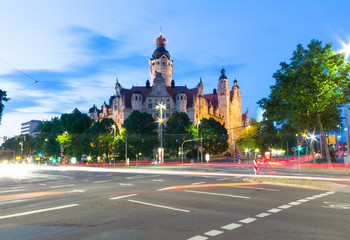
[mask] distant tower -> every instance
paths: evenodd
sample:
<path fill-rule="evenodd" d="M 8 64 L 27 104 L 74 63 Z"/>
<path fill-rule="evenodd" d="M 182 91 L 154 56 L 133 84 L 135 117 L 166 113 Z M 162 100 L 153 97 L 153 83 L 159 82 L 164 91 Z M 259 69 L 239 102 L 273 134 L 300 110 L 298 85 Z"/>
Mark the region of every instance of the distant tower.
<path fill-rule="evenodd" d="M 218 107 L 220 116 L 224 119 L 225 126 L 227 126 L 228 122 L 229 105 L 230 97 L 230 92 L 227 78 L 225 74 L 225 70 L 223 68 L 221 71 L 221 75 L 218 82 L 218 88 L 217 92 L 218 96 Z"/>
<path fill-rule="evenodd" d="M 161 32 L 159 39 L 158 37 L 156 41 L 157 48 L 152 55 L 152 57 L 149 61 L 149 69 L 151 80 L 151 86 L 155 85 L 154 84 L 154 79 L 156 76 L 156 72 L 157 72 L 161 73 L 167 87 L 172 85 L 171 84 L 173 71 L 173 61 L 169 59 L 171 58 L 169 53 L 165 48 L 167 40 L 163 37 Z"/>
<path fill-rule="evenodd" d="M 135 90 L 132 95 L 132 99 L 131 97 L 132 103 L 131 101 L 132 105 L 132 110 L 135 110 L 142 111 L 142 96 L 140 91 L 139 90 Z"/>
<path fill-rule="evenodd" d="M 177 92 L 176 101 L 177 111 L 180 112 L 185 112 L 186 114 L 187 99 L 185 91 L 181 89 Z"/>

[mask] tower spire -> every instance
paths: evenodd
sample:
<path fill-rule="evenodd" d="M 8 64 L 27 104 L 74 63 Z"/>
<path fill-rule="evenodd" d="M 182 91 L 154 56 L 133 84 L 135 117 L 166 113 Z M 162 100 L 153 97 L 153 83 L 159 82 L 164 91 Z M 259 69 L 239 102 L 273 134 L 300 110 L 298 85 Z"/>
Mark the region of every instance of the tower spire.
<path fill-rule="evenodd" d="M 162 36 L 162 25 L 160 23 L 160 36 Z"/>

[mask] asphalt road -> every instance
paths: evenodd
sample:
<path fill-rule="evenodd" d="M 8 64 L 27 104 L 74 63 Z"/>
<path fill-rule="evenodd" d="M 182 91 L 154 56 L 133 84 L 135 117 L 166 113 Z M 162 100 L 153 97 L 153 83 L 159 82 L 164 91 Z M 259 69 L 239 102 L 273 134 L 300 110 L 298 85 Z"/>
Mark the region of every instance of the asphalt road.
<path fill-rule="evenodd" d="M 28 170 L 22 169 L 12 172 L 13 169 L 5 170 L 0 177 L 0 240 L 17 239 L 82 239 L 86 240 L 111 239 L 189 239 L 193 240 L 216 239 L 350 239 L 350 193 L 338 192 L 244 182 L 241 175 L 252 170 L 232 167 L 229 170 L 238 174 L 215 175 L 210 173 L 220 173 L 219 167 L 210 167 L 186 168 L 187 172 L 179 171 L 173 172 L 168 168 L 149 167 L 139 172 L 137 167 L 119 169 L 118 171 L 102 168 L 68 168 L 60 167 Z M 190 172 L 189 170 L 201 170 L 201 173 Z M 223 167 L 223 173 L 228 171 Z"/>

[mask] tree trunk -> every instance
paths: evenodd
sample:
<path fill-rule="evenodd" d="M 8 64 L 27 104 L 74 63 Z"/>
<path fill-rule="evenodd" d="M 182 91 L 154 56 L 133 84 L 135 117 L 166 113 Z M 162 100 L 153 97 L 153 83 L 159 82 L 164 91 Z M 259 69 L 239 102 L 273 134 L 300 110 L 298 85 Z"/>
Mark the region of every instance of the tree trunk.
<path fill-rule="evenodd" d="M 320 131 L 322 142 L 324 145 L 324 150 L 326 154 L 327 162 L 330 166 L 331 162 L 331 160 L 329 151 L 328 146 L 326 139 L 325 133 L 320 119 L 319 114 L 316 114 L 317 118 L 318 126 L 319 124 Z"/>

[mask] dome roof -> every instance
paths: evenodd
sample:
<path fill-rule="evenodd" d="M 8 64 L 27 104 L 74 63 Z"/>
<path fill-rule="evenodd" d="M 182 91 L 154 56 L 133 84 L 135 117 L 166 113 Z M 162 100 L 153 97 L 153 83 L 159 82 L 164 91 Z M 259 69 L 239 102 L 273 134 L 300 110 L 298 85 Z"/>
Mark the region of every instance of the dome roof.
<path fill-rule="evenodd" d="M 221 71 L 221 75 L 219 79 L 227 79 L 226 74 L 225 76 L 225 71 L 223 68 Z"/>
<path fill-rule="evenodd" d="M 152 55 L 152 59 L 159 59 L 164 53 L 168 59 L 170 59 L 170 55 L 168 51 L 165 48 L 167 40 L 161 35 L 160 37 L 156 39 L 157 48 Z"/>

